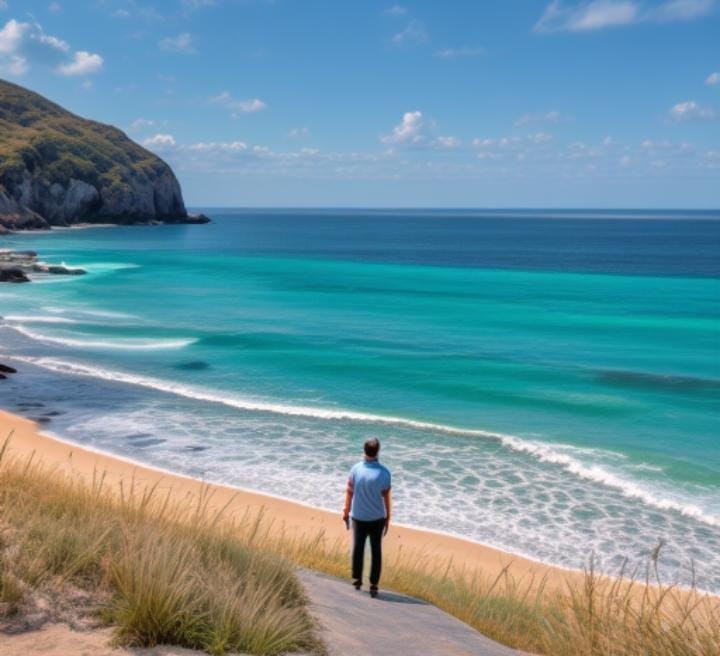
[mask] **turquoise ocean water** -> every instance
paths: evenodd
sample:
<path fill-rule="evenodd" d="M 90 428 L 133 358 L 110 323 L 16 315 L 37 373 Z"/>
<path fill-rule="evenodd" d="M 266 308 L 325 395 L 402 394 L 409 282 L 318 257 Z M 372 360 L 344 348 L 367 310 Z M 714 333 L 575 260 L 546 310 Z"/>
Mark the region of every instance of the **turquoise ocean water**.
<path fill-rule="evenodd" d="M 694 562 L 700 587 L 720 593 L 720 223 L 712 213 L 211 210 L 211 225 L 101 228 L 5 237 L 0 246 L 37 249 L 44 259 L 87 267 L 87 277 L 41 279 L 30 285 L 0 287 L 0 360 L 16 363 L 22 374 L 0 384 L 0 407 L 46 420 L 46 429 L 65 438 L 157 466 L 334 509 L 340 508 L 346 472 L 357 458 L 362 438 L 374 434 L 384 442 L 384 460 L 395 472 L 396 520 L 451 533 L 560 565 L 579 568 L 593 552 L 605 571 L 615 571 L 626 558 L 640 564 L 660 540 L 665 543 L 661 572 L 669 579 L 689 580 L 689 563 Z"/>

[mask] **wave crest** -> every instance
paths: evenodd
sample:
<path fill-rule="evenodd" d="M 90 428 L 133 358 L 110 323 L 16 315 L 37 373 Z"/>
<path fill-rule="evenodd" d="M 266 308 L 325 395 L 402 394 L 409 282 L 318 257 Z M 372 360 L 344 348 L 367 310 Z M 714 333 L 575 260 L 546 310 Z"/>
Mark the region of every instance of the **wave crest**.
<path fill-rule="evenodd" d="M 44 343 L 79 348 L 92 348 L 126 350 L 158 350 L 183 348 L 196 342 L 196 338 L 175 338 L 165 339 L 143 338 L 117 338 L 109 340 L 94 339 L 90 338 L 82 339 L 46 335 L 29 330 L 21 325 L 5 325 L 1 327 L 13 330 L 33 340 Z"/>
<path fill-rule="evenodd" d="M 72 319 L 64 317 L 56 316 L 30 315 L 7 315 L 1 318 L 5 321 L 20 323 L 35 323 L 58 324 L 75 324 L 79 322 Z"/>

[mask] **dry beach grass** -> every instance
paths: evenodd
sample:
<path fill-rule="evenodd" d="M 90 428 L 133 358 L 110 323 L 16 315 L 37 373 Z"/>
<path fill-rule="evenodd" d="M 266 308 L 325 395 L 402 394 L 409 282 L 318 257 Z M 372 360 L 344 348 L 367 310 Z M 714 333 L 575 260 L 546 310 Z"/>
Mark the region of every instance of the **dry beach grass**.
<path fill-rule="evenodd" d="M 517 576 L 509 565 L 498 576 L 490 577 L 480 569 L 453 566 L 452 560 L 442 562 L 423 554 L 410 553 L 396 556 L 385 570 L 383 584 L 390 588 L 433 603 L 493 639 L 526 652 L 554 656 L 720 656 L 720 602 L 717 598 L 661 582 L 652 565 L 641 577 L 637 573 L 616 578 L 598 575 L 591 564 L 580 576 L 568 576 L 564 589 L 547 589 L 542 580 Z M 346 575 L 346 551 L 337 544 L 333 550 L 323 546 L 322 540 L 281 539 L 273 540 L 272 549 L 305 566 L 340 576 Z"/>
<path fill-rule="evenodd" d="M 183 490 L 181 478 L 170 488 L 131 476 L 120 482 L 97 471 L 89 477 L 63 467 L 55 460 L 42 465 L 39 455 L 6 449 L 0 465 L 0 521 L 2 537 L 0 598 L 7 616 L 38 594 L 63 596 L 84 607 L 86 617 L 113 625 L 117 642 L 135 645 L 173 643 L 219 653 L 229 649 L 271 654 L 294 648 L 320 650 L 291 563 L 345 577 L 348 553 L 342 535 L 320 528 L 298 533 L 274 512 L 271 498 L 265 511 L 251 505 L 237 505 L 217 487 L 199 485 Z M 538 575 L 509 560 L 499 570 L 438 554 L 406 543 L 389 550 L 383 585 L 431 602 L 495 639 L 528 652 L 558 656 L 582 655 L 595 656 L 715 656 L 720 653 L 720 605 L 717 598 L 656 582 L 652 566 L 636 580 L 601 577 L 590 568 L 584 574 L 549 570 Z"/>
<path fill-rule="evenodd" d="M 118 496 L 108 490 L 100 476 L 88 485 L 81 479 L 50 471 L 36 460 L 8 459 L 5 444 L 0 454 L 0 610 L 8 625 L 21 610 L 42 620 L 70 620 L 78 625 L 110 624 L 115 627 L 114 642 L 135 647 L 174 644 L 220 654 L 233 651 L 255 654 L 277 654 L 301 649 L 322 651 L 306 608 L 304 594 L 288 561 L 253 544 L 252 529 L 221 522 L 221 512 L 210 510 L 204 498 L 196 498 L 191 506 L 180 506 L 152 489 L 123 488 Z"/>

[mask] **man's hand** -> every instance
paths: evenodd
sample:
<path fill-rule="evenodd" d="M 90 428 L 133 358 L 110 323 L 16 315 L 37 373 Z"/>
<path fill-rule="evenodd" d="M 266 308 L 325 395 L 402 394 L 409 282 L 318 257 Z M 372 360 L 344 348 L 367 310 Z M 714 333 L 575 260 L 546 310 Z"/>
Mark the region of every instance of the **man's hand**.
<path fill-rule="evenodd" d="M 388 532 L 390 524 L 390 520 L 388 517 L 385 521 L 384 529 L 383 532 L 383 536 L 386 536 Z"/>
<path fill-rule="evenodd" d="M 343 522 L 345 523 L 346 529 L 349 529 L 349 511 L 344 509 L 342 519 L 343 517 Z"/>

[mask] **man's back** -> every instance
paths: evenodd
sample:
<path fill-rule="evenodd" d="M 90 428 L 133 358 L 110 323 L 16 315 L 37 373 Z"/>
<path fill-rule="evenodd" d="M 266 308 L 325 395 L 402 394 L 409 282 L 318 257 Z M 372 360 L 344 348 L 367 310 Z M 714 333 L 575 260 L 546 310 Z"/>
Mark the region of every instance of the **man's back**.
<path fill-rule="evenodd" d="M 364 521 L 371 521 L 386 518 L 386 508 L 383 495 L 391 489 L 391 473 L 387 468 L 376 460 L 365 460 L 356 464 L 351 470 L 349 478 L 349 484 L 353 493 L 351 509 L 350 513 L 353 519 Z"/>

